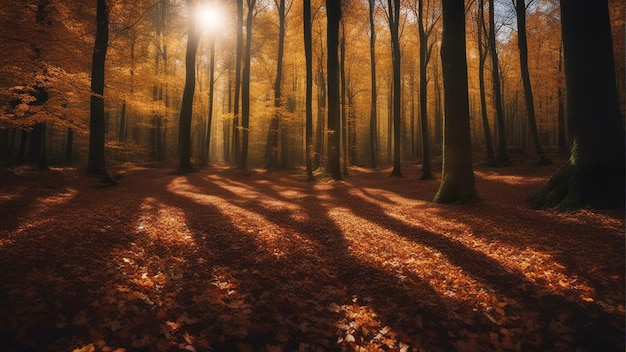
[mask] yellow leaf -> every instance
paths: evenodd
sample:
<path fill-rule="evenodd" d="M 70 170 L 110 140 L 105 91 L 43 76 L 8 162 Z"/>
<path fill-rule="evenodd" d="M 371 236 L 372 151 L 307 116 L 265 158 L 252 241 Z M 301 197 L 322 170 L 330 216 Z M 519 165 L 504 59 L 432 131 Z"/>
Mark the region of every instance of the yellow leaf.
<path fill-rule="evenodd" d="M 587 302 L 593 302 L 594 300 L 594 299 L 590 297 L 583 296 L 581 297 L 582 299 L 583 300 Z"/>
<path fill-rule="evenodd" d="M 569 284 L 566 282 L 562 280 L 561 280 L 557 283 L 561 286 L 565 288 L 569 287 Z"/>

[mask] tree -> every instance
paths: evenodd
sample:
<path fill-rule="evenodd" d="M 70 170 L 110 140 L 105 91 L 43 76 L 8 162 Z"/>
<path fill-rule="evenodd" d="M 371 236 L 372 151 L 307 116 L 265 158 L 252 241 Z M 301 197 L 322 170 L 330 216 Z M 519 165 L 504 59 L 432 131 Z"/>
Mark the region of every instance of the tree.
<path fill-rule="evenodd" d="M 393 70 L 393 114 L 393 135 L 394 143 L 393 148 L 394 152 L 393 159 L 393 168 L 390 176 L 398 177 L 402 177 L 400 158 L 401 134 L 401 126 L 400 122 L 401 112 L 401 56 L 399 34 L 400 8 L 400 0 L 388 0 L 388 22 L 390 30 L 391 39 Z"/>
<path fill-rule="evenodd" d="M 251 56 L 252 34 L 252 22 L 253 22 L 256 0 L 246 0 L 248 10 L 246 20 L 246 39 L 244 55 L 244 60 L 242 76 L 242 112 L 242 128 L 242 143 L 239 167 L 242 169 L 247 169 L 248 157 L 249 131 L 250 105 L 250 72 Z"/>
<path fill-rule="evenodd" d="M 463 0 L 443 0 L 443 31 L 441 49 L 441 57 L 444 81 L 444 108 L 445 112 L 442 181 L 433 202 L 441 203 L 467 202 L 477 198 L 472 166 L 469 115 L 468 81 L 466 51 L 465 30 L 465 12 Z"/>
<path fill-rule="evenodd" d="M 572 210 L 587 206 L 594 208 L 624 207 L 625 178 L 624 163 L 624 126 L 619 106 L 607 0 L 600 0 L 591 2 L 579 0 L 561 1 L 561 24 L 565 66 L 567 105 L 567 117 L 572 145 L 570 158 L 566 166 L 556 173 L 539 192 L 532 197 L 531 202 L 536 207 L 557 207 L 561 210 Z M 586 26 L 579 25 L 584 22 Z"/>
<path fill-rule="evenodd" d="M 282 87 L 283 65 L 286 19 L 287 12 L 286 7 L 285 0 L 275 0 L 275 4 L 278 11 L 279 24 L 278 39 L 278 45 L 276 67 L 276 74 L 274 84 L 274 105 L 275 111 L 271 119 L 266 148 L 266 166 L 270 168 L 278 166 L 279 144 L 279 134 L 281 127 L 280 123 L 281 117 L 280 109 L 282 105 Z"/>
<path fill-rule="evenodd" d="M 185 60 L 185 82 L 181 106 L 179 122 L 179 146 L 180 160 L 179 167 L 177 172 L 182 173 L 193 171 L 191 160 L 191 128 L 193 108 L 193 100 L 196 82 L 196 56 L 199 44 L 199 35 L 197 25 L 197 16 L 195 16 L 196 5 L 194 0 L 187 0 L 188 26 L 188 31 L 187 46 Z"/>
<path fill-rule="evenodd" d="M 233 150 L 234 158 L 238 163 L 240 160 L 241 149 L 240 144 L 240 131 L 239 120 L 241 97 L 240 99 L 241 87 L 241 68 L 243 55 L 244 45 L 243 29 L 244 23 L 244 19 L 243 0 L 236 0 L 237 13 L 236 28 L 237 35 L 236 44 L 235 82 L 235 86 L 233 112 L 234 116 L 233 121 Z"/>
<path fill-rule="evenodd" d="M 488 119 L 485 86 L 485 65 L 488 52 L 488 48 L 483 41 L 483 33 L 487 32 L 484 19 L 484 0 L 478 0 L 477 33 L 478 50 L 479 54 L 479 88 L 480 92 L 481 114 L 486 147 L 487 158 L 486 165 L 495 165 L 495 155 L 493 147 L 492 137 Z"/>
<path fill-rule="evenodd" d="M 427 73 L 427 68 L 431 55 L 433 44 L 428 43 L 430 35 L 436 23 L 436 20 L 424 27 L 424 0 L 418 0 L 418 24 L 420 48 L 419 61 L 420 70 L 419 74 L 420 94 L 420 110 L 422 135 L 423 163 L 422 175 L 420 179 L 425 180 L 434 178 L 430 169 L 430 147 L 429 138 L 430 132 L 428 123 L 427 96 L 427 86 L 428 82 Z"/>
<path fill-rule="evenodd" d="M 369 4 L 369 15 L 370 37 L 370 52 L 371 74 L 371 100 L 370 111 L 369 130 L 370 162 L 373 169 L 377 168 L 378 141 L 377 122 L 377 96 L 376 73 L 376 56 L 375 51 L 376 37 L 374 17 L 375 0 L 368 0 Z"/>
<path fill-rule="evenodd" d="M 507 165 L 510 161 L 508 156 L 506 139 L 505 124 L 505 120 L 503 108 L 499 69 L 498 56 L 496 44 L 495 25 L 495 11 L 494 0 L 489 0 L 489 25 L 488 38 L 492 67 L 492 79 L 494 102 L 496 113 L 496 118 L 498 129 L 498 144 L 496 156 L 496 163 L 500 165 Z"/>
<path fill-rule="evenodd" d="M 541 165 L 548 165 L 552 163 L 545 155 L 542 148 L 537 128 L 535 113 L 533 93 L 530 78 L 528 62 L 528 49 L 526 27 L 526 4 L 524 0 L 515 0 L 516 14 L 517 18 L 518 42 L 520 65 L 523 85 L 527 116 L 531 135 L 537 156 L 536 164 Z"/>
<path fill-rule="evenodd" d="M 339 60 L 338 56 L 339 34 L 339 26 L 341 19 L 341 0 L 326 0 L 327 26 L 327 73 L 328 95 L 328 115 L 327 119 L 328 123 L 328 163 L 327 167 L 330 175 L 334 180 L 342 180 L 340 160 L 340 148 L 341 122 L 339 84 Z"/>
<path fill-rule="evenodd" d="M 104 101 L 105 69 L 106 53 L 107 53 L 109 32 L 109 7 L 106 0 L 97 0 L 96 25 L 96 32 L 92 60 L 91 82 L 89 150 L 88 158 L 87 173 L 91 174 L 104 176 L 106 180 L 113 181 L 106 170 L 105 159 L 105 124 Z"/>
<path fill-rule="evenodd" d="M 312 32 L 311 5 L 310 0 L 304 0 L 303 8 L 304 34 L 305 59 L 306 63 L 306 99 L 305 103 L 306 115 L 305 120 L 306 166 L 307 181 L 313 181 L 313 166 L 312 168 L 313 157 L 312 153 L 313 133 L 312 102 L 313 71 L 312 70 Z"/>

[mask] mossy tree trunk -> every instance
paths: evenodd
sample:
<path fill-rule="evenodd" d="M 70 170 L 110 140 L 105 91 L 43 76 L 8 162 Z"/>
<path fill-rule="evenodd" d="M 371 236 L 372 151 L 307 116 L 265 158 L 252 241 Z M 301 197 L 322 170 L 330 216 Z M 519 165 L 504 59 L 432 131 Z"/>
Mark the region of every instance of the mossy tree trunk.
<path fill-rule="evenodd" d="M 570 158 L 566 166 L 556 173 L 541 190 L 530 199 L 535 207 L 557 207 L 561 210 L 574 210 L 582 207 L 603 208 L 624 207 L 624 157 L 624 127 L 619 107 L 607 0 L 588 1 L 578 0 L 561 1 L 562 34 L 564 51 L 567 103 L 567 117 L 572 145 Z"/>

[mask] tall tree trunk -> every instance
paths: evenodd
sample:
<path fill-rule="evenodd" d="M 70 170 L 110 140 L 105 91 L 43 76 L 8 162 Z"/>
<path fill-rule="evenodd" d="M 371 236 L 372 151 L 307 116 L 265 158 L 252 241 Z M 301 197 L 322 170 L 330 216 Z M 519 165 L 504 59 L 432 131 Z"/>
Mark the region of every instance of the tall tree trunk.
<path fill-rule="evenodd" d="M 430 131 L 428 123 L 427 100 L 427 68 L 430 57 L 431 48 L 433 47 L 428 44 L 428 39 L 432 26 L 427 33 L 424 28 L 423 9 L 423 0 L 419 0 L 418 17 L 418 22 L 420 45 L 420 53 L 419 57 L 420 67 L 420 113 L 421 121 L 423 166 L 422 175 L 419 179 L 425 180 L 434 178 L 431 172 L 430 161 L 430 146 L 429 139 Z"/>
<path fill-rule="evenodd" d="M 441 48 L 441 54 L 444 82 L 444 100 L 445 114 L 442 180 L 434 201 L 438 203 L 464 203 L 477 198 L 474 181 L 472 165 L 469 113 L 468 82 L 466 52 L 464 0 L 443 0 L 443 34 Z"/>
<path fill-rule="evenodd" d="M 346 84 L 345 61 L 346 48 L 345 45 L 345 24 L 342 20 L 341 25 L 340 57 L 340 84 L 341 118 L 341 136 L 343 160 L 343 173 L 346 177 L 348 174 L 349 161 L 348 148 L 348 130 L 347 117 L 346 94 Z"/>
<path fill-rule="evenodd" d="M 400 0 L 388 0 L 388 19 L 390 30 L 392 45 L 393 79 L 393 152 L 393 168 L 390 176 L 398 177 L 402 177 L 401 166 L 401 157 L 400 152 L 401 148 L 401 100 L 402 96 L 401 91 L 401 57 L 399 37 L 400 5 Z"/>
<path fill-rule="evenodd" d="M 548 182 L 531 200 L 534 205 L 540 207 L 558 206 L 560 210 L 572 210 L 587 206 L 594 208 L 624 207 L 625 177 L 624 126 L 620 110 L 616 82 L 612 40 L 607 0 L 588 1 L 578 0 L 561 1 L 562 36 L 564 49 L 568 124 L 571 133 L 572 149 L 568 164 L 554 175 Z M 602 341 L 598 341 L 597 348 L 602 349 Z"/>
<path fill-rule="evenodd" d="M 489 0 L 489 30 L 488 37 L 492 67 L 492 78 L 494 101 L 496 113 L 496 118 L 498 129 L 498 146 L 496 156 L 496 162 L 500 165 L 508 165 L 510 162 L 507 150 L 505 120 L 503 108 L 501 87 L 497 49 L 495 31 L 495 11 L 494 0 Z"/>
<path fill-rule="evenodd" d="M 321 155 L 325 155 L 325 141 L 324 136 L 326 135 L 325 130 L 325 117 L 327 96 L 326 81 L 323 60 L 321 57 L 318 63 L 317 80 L 317 118 L 315 138 L 315 151 L 314 168 L 322 167 Z"/>
<path fill-rule="evenodd" d="M 559 79 L 557 91 L 558 107 L 558 147 L 559 153 L 564 153 L 569 152 L 569 147 L 567 141 L 567 133 L 565 113 L 565 105 L 562 87 L 561 82 L 562 82 L 563 62 L 562 64 L 563 58 L 562 51 L 563 47 L 562 42 L 559 48 L 559 58 L 558 65 L 559 75 Z"/>
<path fill-rule="evenodd" d="M 372 168 L 376 169 L 378 165 L 377 161 L 378 149 L 377 113 L 377 94 L 376 71 L 376 57 L 375 53 L 376 35 L 374 17 L 375 0 L 368 0 L 369 4 L 369 14 L 370 36 L 370 53 L 371 75 L 371 101 L 369 126 L 370 138 L 369 142 L 370 150 L 370 163 Z"/>
<path fill-rule="evenodd" d="M 73 130 L 70 126 L 67 131 L 67 136 L 65 152 L 65 162 L 70 165 L 73 161 L 73 150 L 74 132 Z"/>
<path fill-rule="evenodd" d="M 339 81 L 339 60 L 338 56 L 339 34 L 339 26 L 341 19 L 341 0 L 326 0 L 327 16 L 327 73 L 328 95 L 328 163 L 327 167 L 330 175 L 333 179 L 338 180 L 342 179 L 340 160 L 340 147 L 341 123 Z"/>
<path fill-rule="evenodd" d="M 480 93 L 481 115 L 485 140 L 487 157 L 486 165 L 495 165 L 495 153 L 494 153 L 492 137 L 488 119 L 485 86 L 485 65 L 488 52 L 487 51 L 483 44 L 483 40 L 482 36 L 485 31 L 484 12 L 484 0 L 478 0 L 478 39 L 479 65 L 479 87 Z"/>
<path fill-rule="evenodd" d="M 312 60 L 312 32 L 311 5 L 310 0 L 304 0 L 303 10 L 304 30 L 304 40 L 306 69 L 306 97 L 305 108 L 306 112 L 305 123 L 306 153 L 306 167 L 307 181 L 313 181 L 313 150 L 312 146 L 313 142 L 312 94 L 313 79 Z"/>
<path fill-rule="evenodd" d="M 256 0 L 247 0 L 247 5 L 248 9 L 246 23 L 246 40 L 244 56 L 244 62 L 242 76 L 242 146 L 239 167 L 244 170 L 247 169 L 248 157 L 249 131 L 250 105 L 250 75 L 251 53 L 252 29 L 252 25 Z"/>
<path fill-rule="evenodd" d="M 552 163 L 545 155 L 542 148 L 536 123 L 536 117 L 534 105 L 534 100 L 530 78 L 528 62 L 528 50 L 526 28 L 526 5 L 524 0 L 516 0 L 516 9 L 518 33 L 518 44 L 520 59 L 520 65 L 524 91 L 526 109 L 531 136 L 537 156 L 536 165 L 548 165 Z"/>
<path fill-rule="evenodd" d="M 285 4 L 285 0 L 277 0 L 277 6 L 279 21 L 279 29 L 277 59 L 276 75 L 274 83 L 274 106 L 275 110 L 270 123 L 266 147 L 266 155 L 265 159 L 266 167 L 271 168 L 278 166 L 279 161 L 278 155 L 280 154 L 279 135 L 281 128 L 281 117 L 282 93 L 283 60 L 284 54 L 285 26 L 286 9 Z"/>
<path fill-rule="evenodd" d="M 214 104 L 214 97 L 215 75 L 215 38 L 211 38 L 210 47 L 209 77 L 208 105 L 208 112 L 207 117 L 205 139 L 204 148 L 204 152 L 206 156 L 205 165 L 209 163 L 210 159 L 210 154 L 211 150 L 210 147 L 211 141 L 212 127 Z"/>
<path fill-rule="evenodd" d="M 105 161 L 105 124 L 104 101 L 105 69 L 105 64 L 108 42 L 109 9 L 106 0 L 97 0 L 96 29 L 92 63 L 91 82 L 90 115 L 90 125 L 89 148 L 87 173 L 105 176 L 106 181 L 112 181 L 106 170 Z"/>
<path fill-rule="evenodd" d="M 188 33 L 185 64 L 185 82 L 181 106 L 179 124 L 179 154 L 180 161 L 178 171 L 180 173 L 185 173 L 193 170 L 191 162 L 191 131 L 193 107 L 193 100 L 196 82 L 196 58 L 199 42 L 199 34 L 197 30 L 197 21 L 196 16 L 194 16 L 196 5 L 194 0 L 187 0 L 188 18 Z"/>
<path fill-rule="evenodd" d="M 236 0 L 237 10 L 237 36 L 236 43 L 235 86 L 233 113 L 234 116 L 233 121 L 233 157 L 238 163 L 240 160 L 241 151 L 240 140 L 240 104 L 241 100 L 240 96 L 241 90 L 241 70 L 242 60 L 244 53 L 244 38 L 243 33 L 244 19 L 243 0 Z"/>

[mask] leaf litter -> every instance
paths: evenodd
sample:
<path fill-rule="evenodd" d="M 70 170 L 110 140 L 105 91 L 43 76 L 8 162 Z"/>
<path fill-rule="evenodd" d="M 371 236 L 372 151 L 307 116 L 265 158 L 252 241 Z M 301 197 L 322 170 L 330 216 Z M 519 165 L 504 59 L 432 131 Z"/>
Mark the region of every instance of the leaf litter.
<path fill-rule="evenodd" d="M 43 174 L 25 171 L 0 184 L 0 264 L 5 269 L 0 272 L 0 345 L 4 351 L 40 350 L 45 351 L 218 351 L 429 351 L 624 350 L 624 214 L 622 210 L 567 213 L 528 209 L 525 199 L 543 184 L 555 169 L 520 165 L 502 169 L 476 169 L 476 182 L 481 201 L 467 205 L 439 205 L 431 203 L 438 181 L 417 181 L 418 167 L 405 164 L 405 179 L 387 178 L 388 170 L 370 170 L 353 167 L 345 181 L 318 180 L 308 184 L 300 172 L 255 170 L 247 172 L 217 166 L 184 176 L 172 176 L 167 169 L 131 167 L 119 187 L 97 188 L 93 181 L 66 170 Z"/>

